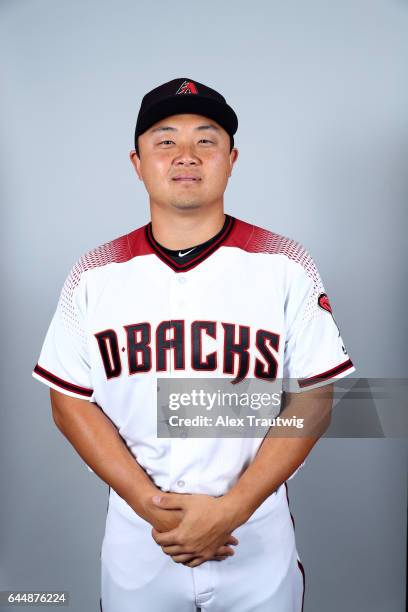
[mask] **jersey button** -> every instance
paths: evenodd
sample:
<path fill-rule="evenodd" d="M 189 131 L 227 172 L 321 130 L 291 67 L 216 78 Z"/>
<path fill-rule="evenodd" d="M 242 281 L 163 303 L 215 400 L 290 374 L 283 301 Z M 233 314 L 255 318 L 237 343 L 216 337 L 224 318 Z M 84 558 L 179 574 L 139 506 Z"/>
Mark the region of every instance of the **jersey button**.
<path fill-rule="evenodd" d="M 185 481 L 184 480 L 181 480 L 177 481 L 177 486 L 181 488 L 184 487 L 185 483 Z"/>
<path fill-rule="evenodd" d="M 180 284 L 184 284 L 186 281 L 187 280 L 185 276 L 179 274 L 178 277 L 178 281 Z"/>

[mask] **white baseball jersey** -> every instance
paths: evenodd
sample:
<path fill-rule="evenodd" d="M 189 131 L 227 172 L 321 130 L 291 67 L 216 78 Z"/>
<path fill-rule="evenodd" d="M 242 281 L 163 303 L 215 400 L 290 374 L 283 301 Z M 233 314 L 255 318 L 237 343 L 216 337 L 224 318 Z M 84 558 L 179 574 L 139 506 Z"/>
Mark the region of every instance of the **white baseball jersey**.
<path fill-rule="evenodd" d="M 157 439 L 157 376 L 201 377 L 256 377 L 263 379 L 289 378 L 297 381 L 297 390 L 301 391 L 332 382 L 356 370 L 345 349 L 318 271 L 311 257 L 298 242 L 227 215 L 224 229 L 215 244 L 189 261 L 176 263 L 161 249 L 152 236 L 151 223 L 98 247 L 82 256 L 73 267 L 62 289 L 57 308 L 47 333 L 33 376 L 62 393 L 97 403 L 115 424 L 130 450 L 157 485 L 165 491 L 192 492 L 220 495 L 228 490 L 257 451 L 262 439 Z"/>

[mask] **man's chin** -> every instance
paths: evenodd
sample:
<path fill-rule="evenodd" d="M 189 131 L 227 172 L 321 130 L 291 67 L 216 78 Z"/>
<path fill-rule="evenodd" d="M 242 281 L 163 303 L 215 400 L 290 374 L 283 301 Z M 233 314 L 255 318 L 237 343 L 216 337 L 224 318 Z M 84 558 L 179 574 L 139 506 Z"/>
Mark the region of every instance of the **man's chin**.
<path fill-rule="evenodd" d="M 175 208 L 181 210 L 188 210 L 200 208 L 202 205 L 202 203 L 198 201 L 171 201 L 170 204 Z"/>

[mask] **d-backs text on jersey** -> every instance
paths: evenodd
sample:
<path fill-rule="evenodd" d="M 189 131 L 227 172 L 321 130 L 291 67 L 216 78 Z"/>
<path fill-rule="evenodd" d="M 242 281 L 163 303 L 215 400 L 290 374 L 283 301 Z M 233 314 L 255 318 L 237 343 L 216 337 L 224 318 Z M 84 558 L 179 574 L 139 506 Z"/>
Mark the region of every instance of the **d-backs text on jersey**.
<path fill-rule="evenodd" d="M 168 354 L 173 352 L 174 370 L 186 370 L 186 359 L 190 362 L 191 369 L 198 371 L 213 371 L 219 368 L 226 375 L 235 375 L 239 380 L 249 376 L 264 379 L 274 380 L 277 376 L 278 363 L 277 358 L 280 336 L 272 331 L 262 329 L 250 330 L 249 326 L 223 322 L 197 320 L 189 324 L 182 320 L 169 320 L 160 322 L 155 328 L 149 321 L 123 326 L 126 340 L 125 346 L 120 346 L 117 330 L 106 329 L 95 334 L 106 375 L 108 379 L 117 377 L 124 373 L 130 375 L 147 373 L 154 368 L 157 372 L 169 371 Z M 205 335 L 217 341 L 222 348 L 218 351 L 206 352 L 202 349 Z M 251 342 L 257 354 L 253 364 L 253 372 L 249 372 L 250 364 Z M 185 342 L 186 334 L 190 334 L 191 344 Z M 155 363 L 153 366 L 152 349 L 155 348 Z"/>

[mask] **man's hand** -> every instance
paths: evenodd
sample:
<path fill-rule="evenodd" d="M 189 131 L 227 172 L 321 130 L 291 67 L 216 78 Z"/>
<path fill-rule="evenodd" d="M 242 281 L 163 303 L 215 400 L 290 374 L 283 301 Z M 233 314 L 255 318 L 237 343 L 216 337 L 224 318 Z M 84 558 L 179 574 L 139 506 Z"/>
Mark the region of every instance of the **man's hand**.
<path fill-rule="evenodd" d="M 226 508 L 222 497 L 218 498 L 201 494 L 180 494 L 168 493 L 152 496 L 152 502 L 158 507 L 167 511 L 182 511 L 182 520 L 178 526 L 162 534 L 153 527 L 151 536 L 176 563 L 182 563 L 190 567 L 195 567 L 206 561 L 213 559 L 222 560 L 235 553 L 230 545 L 238 545 L 238 540 L 231 533 L 235 527 L 233 514 Z"/>
<path fill-rule="evenodd" d="M 160 507 L 152 501 L 152 497 L 151 493 L 144 501 L 143 506 L 145 520 L 150 523 L 155 530 L 159 532 L 167 532 L 176 528 L 181 522 L 183 515 L 183 511 L 180 509 L 165 509 Z M 158 496 L 162 495 L 162 491 L 157 488 L 157 493 L 153 496 Z"/>

